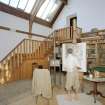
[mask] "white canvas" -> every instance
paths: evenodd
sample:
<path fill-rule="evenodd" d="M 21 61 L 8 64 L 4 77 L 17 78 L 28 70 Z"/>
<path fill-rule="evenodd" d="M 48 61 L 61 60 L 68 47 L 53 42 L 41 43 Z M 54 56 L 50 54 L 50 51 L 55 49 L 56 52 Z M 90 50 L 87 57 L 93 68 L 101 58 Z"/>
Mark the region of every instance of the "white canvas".
<path fill-rule="evenodd" d="M 77 58 L 79 62 L 79 65 L 81 69 L 79 70 L 82 72 L 86 72 L 87 68 L 87 64 L 86 61 L 87 63 L 86 56 L 86 43 L 82 42 L 83 43 L 78 43 L 74 44 L 70 43 L 66 43 L 62 45 L 62 70 L 65 71 L 67 70 L 64 69 L 65 63 L 63 62 L 66 62 L 67 50 L 68 48 L 72 48 L 73 49 L 73 53 Z"/>

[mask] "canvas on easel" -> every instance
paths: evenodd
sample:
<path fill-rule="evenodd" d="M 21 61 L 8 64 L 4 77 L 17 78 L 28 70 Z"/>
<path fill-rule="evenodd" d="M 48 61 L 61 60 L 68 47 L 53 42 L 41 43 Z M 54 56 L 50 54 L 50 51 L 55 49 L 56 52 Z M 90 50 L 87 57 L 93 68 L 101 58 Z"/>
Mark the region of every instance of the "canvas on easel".
<path fill-rule="evenodd" d="M 64 68 L 66 60 L 67 54 L 67 49 L 71 48 L 72 50 L 73 48 L 73 53 L 77 58 L 79 62 L 79 65 L 81 69 L 79 70 L 82 72 L 86 72 L 87 70 L 87 66 L 86 53 L 86 43 L 84 42 L 80 43 L 73 43 L 75 44 L 71 43 L 64 43 L 62 46 L 62 70 L 65 71 L 66 71 Z"/>

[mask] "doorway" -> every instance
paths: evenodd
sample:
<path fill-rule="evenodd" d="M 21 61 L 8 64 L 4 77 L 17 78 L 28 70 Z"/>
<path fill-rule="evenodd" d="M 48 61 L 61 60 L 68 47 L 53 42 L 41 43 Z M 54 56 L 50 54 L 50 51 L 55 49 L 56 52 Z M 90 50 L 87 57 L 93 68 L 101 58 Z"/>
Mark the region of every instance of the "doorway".
<path fill-rule="evenodd" d="M 75 17 L 71 17 L 70 20 L 70 35 L 72 39 L 73 37 L 73 31 L 76 30 L 77 26 L 77 16 L 73 16 Z"/>

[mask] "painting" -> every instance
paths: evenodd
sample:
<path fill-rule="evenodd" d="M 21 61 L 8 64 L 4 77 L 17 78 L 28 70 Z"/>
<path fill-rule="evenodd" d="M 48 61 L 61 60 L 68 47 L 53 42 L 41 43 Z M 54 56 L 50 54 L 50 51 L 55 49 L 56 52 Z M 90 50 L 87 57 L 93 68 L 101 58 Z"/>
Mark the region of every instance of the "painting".
<path fill-rule="evenodd" d="M 67 49 L 70 49 L 68 48 L 73 49 L 73 56 L 74 54 L 77 58 L 79 62 L 79 67 L 81 68 L 80 71 L 82 72 L 86 72 L 87 70 L 87 66 L 86 53 L 86 43 L 84 42 L 80 43 L 76 43 L 74 44 L 70 43 L 66 43 L 62 44 L 62 70 L 65 71 L 66 71 L 64 68 L 66 60 L 66 58 L 68 54 L 67 53 Z"/>

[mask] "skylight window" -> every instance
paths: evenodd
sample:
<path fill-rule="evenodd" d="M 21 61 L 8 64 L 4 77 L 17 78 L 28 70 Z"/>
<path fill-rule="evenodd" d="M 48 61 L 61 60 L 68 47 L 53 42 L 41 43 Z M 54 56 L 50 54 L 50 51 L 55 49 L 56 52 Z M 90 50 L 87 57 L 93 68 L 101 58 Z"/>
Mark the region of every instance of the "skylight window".
<path fill-rule="evenodd" d="M 0 0 L 0 2 L 2 2 L 6 4 L 9 4 L 9 0 Z"/>
<path fill-rule="evenodd" d="M 21 11 L 22 13 L 22 11 L 27 13 L 29 13 L 25 15 L 30 16 L 29 14 L 30 14 L 41 19 L 46 21 L 50 23 L 53 22 L 54 18 L 56 15 L 58 11 L 62 4 L 63 7 L 63 1 L 61 0 L 42 0 L 42 3 L 41 0 L 0 0 L 0 2 L 5 3 L 3 4 L 7 4 L 5 5 L 4 6 L 8 5 L 6 6 L 10 6 L 15 8 L 19 12 Z M 12 9 L 14 8 L 9 8 Z M 36 13 L 35 11 L 36 9 Z"/>
<path fill-rule="evenodd" d="M 53 19 L 54 15 L 54 13 L 55 15 L 57 11 L 61 5 L 61 1 L 59 0 L 46 0 L 39 10 L 36 16 L 42 19 L 47 21 L 51 21 Z"/>
<path fill-rule="evenodd" d="M 17 6 L 19 2 L 19 0 L 10 0 L 10 6 L 17 8 Z"/>
<path fill-rule="evenodd" d="M 26 5 L 28 0 L 20 0 L 18 7 L 19 8 L 24 10 L 24 9 Z"/>
<path fill-rule="evenodd" d="M 51 0 L 46 0 L 41 7 L 38 12 L 36 16 L 38 17 L 42 17 L 42 16 L 44 13 L 50 1 Z"/>
<path fill-rule="evenodd" d="M 37 0 L 29 0 L 27 5 L 25 9 L 25 12 L 30 13 L 36 1 Z"/>

